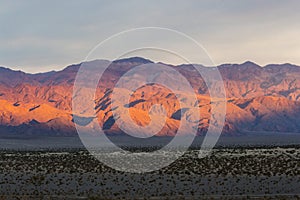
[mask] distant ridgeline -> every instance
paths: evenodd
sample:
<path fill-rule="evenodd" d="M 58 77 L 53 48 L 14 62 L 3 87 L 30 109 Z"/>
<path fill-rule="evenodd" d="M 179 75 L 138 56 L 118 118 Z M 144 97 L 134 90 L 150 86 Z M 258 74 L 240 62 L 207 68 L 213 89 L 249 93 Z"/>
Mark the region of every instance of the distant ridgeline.
<path fill-rule="evenodd" d="M 81 120 L 83 126 L 87 126 L 94 118 L 98 118 L 99 123 L 106 133 L 114 135 L 123 134 L 115 122 L 111 110 L 111 94 L 115 84 L 124 73 L 135 66 L 153 62 L 143 58 L 135 57 L 114 61 L 103 75 L 99 83 L 95 101 L 97 116 L 86 118 L 72 114 L 72 106 L 73 83 L 80 64 L 71 65 L 60 71 L 53 71 L 45 73 L 30 74 L 19 71 L 14 71 L 7 68 L 0 68 L 0 135 L 16 135 L 20 134 L 29 135 L 77 135 L 73 122 L 75 117 Z M 300 67 L 289 64 L 283 64 L 279 65 L 273 64 L 262 67 L 250 62 L 246 62 L 242 64 L 225 64 L 217 66 L 223 78 L 227 97 L 227 115 L 223 133 L 236 135 L 254 131 L 287 132 L 300 133 Z M 179 100 L 169 89 L 157 84 L 151 84 L 139 88 L 132 96 L 129 104 L 123 105 L 129 111 L 132 118 L 138 125 L 145 126 L 151 121 L 148 112 L 152 105 L 159 103 L 164 106 L 167 114 L 166 126 L 157 134 L 174 136 L 180 124 L 180 113 L 187 117 L 189 111 L 180 107 Z M 205 83 L 199 74 L 197 74 L 191 65 L 169 66 L 179 71 L 189 81 L 198 97 L 201 119 L 196 127 L 199 135 L 206 133 L 211 116 L 209 93 Z M 204 70 L 211 70 L 209 67 Z"/>

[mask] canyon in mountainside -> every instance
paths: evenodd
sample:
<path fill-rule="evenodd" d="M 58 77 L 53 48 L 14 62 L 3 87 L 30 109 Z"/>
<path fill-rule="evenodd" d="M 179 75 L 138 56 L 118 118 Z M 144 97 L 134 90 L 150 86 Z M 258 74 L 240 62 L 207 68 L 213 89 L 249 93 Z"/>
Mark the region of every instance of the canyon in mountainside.
<path fill-rule="evenodd" d="M 225 64 L 218 66 L 226 91 L 227 111 L 223 134 L 237 135 L 254 132 L 293 133 L 300 133 L 300 67 L 290 64 L 271 64 L 263 67 L 251 62 L 246 62 L 242 64 Z M 77 135 L 74 125 L 72 107 L 73 83 L 80 64 L 71 65 L 60 71 L 53 71 L 45 73 L 31 74 L 0 67 L 0 136 L 11 135 L 37 135 L 66 136 Z M 139 88 L 133 94 L 128 105 L 123 106 L 129 110 L 131 118 L 140 126 L 145 126 L 150 122 L 149 111 L 152 105 L 159 103 L 164 106 L 167 115 L 166 124 L 157 135 L 175 135 L 180 123 L 180 113 L 185 112 L 184 117 L 188 117 L 188 111 L 180 108 L 179 99 L 168 89 L 156 84 L 150 84 Z M 95 101 L 98 122 L 107 134 L 124 134 L 115 122 L 111 110 L 111 96 L 114 86 L 120 77 L 130 69 L 141 64 L 152 63 L 152 61 L 143 58 L 133 57 L 114 61 L 102 76 L 98 86 Z M 167 65 L 177 70 L 189 81 L 197 95 L 200 117 L 195 128 L 199 135 L 205 134 L 209 125 L 211 114 L 211 107 L 208 89 L 202 78 L 190 64 L 175 66 Z M 209 67 L 199 66 L 206 70 L 210 70 Z"/>

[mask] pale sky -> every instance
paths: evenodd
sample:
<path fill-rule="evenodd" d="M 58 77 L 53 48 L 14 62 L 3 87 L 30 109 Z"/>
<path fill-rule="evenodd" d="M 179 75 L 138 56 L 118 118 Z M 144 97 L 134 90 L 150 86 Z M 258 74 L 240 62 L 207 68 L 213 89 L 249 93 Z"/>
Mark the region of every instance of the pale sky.
<path fill-rule="evenodd" d="M 291 63 L 300 65 L 300 1 L 296 0 L 240 0 L 209 0 L 205 1 L 193 0 L 159 0 L 95 1 L 40 1 L 36 0 L 18 1 L 0 1 L 0 66 L 5 66 L 14 69 L 20 69 L 27 72 L 38 72 L 61 69 L 70 64 L 81 62 L 98 43 L 119 32 L 134 28 L 149 26 L 155 26 L 173 29 L 184 33 L 192 37 L 202 45 L 216 64 L 229 63 L 241 63 L 248 60 L 255 62 L 260 65 L 265 65 L 269 63 Z M 180 46 L 185 52 L 190 52 L 189 46 L 175 41 L 165 41 Z M 179 64 L 171 58 L 163 62 Z M 110 59 L 110 54 L 105 56 L 98 59 Z M 126 46 L 126 41 L 121 45 Z"/>

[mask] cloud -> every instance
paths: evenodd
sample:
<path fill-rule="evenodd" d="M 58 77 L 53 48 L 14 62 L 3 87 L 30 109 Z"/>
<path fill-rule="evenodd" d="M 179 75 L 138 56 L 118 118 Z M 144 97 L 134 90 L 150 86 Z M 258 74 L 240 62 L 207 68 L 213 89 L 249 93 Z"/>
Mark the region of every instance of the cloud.
<path fill-rule="evenodd" d="M 1 28 L 0 37 L 0 64 L 32 72 L 37 71 L 43 71 L 49 68 L 59 69 L 68 64 L 81 61 L 94 46 L 111 35 L 127 29 L 145 26 L 157 26 L 175 29 L 191 36 L 204 45 L 216 63 L 235 62 L 241 62 L 245 60 L 251 60 L 260 64 L 283 62 L 292 62 L 300 65 L 299 49 L 300 45 L 300 40 L 298 36 L 300 32 L 299 20 L 300 16 L 298 10 L 300 6 L 300 1 L 282 1 L 272 0 L 260 1 L 256 0 L 236 1 L 232 0 L 226 1 L 220 0 L 198 1 L 194 0 L 187 2 L 177 0 L 153 1 L 91 1 L 87 2 L 79 1 L 55 1 L 43 2 L 31 0 L 25 2 L 19 1 L 2 2 L 0 9 L 0 24 Z M 169 41 L 189 52 L 189 47 L 177 41 Z M 198 55 L 194 55 L 196 60 Z M 121 45 L 129 45 L 125 43 Z"/>

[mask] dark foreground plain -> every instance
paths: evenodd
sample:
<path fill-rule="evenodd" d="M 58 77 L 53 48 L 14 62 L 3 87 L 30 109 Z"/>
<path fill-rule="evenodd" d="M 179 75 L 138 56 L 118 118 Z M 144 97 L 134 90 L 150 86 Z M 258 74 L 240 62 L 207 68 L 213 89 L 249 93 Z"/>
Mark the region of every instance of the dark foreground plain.
<path fill-rule="evenodd" d="M 0 154 L 0 196 L 4 199 L 126 199 L 247 199 L 300 199 L 300 149 L 294 138 L 289 145 L 284 142 L 285 139 L 275 140 L 282 143 L 276 143 L 265 145 L 259 143 L 263 137 L 259 139 L 255 145 L 254 138 L 247 138 L 248 142 L 241 138 L 227 137 L 220 140 L 219 144 L 210 156 L 199 159 L 197 147 L 191 149 L 182 157 L 169 166 L 158 171 L 141 174 L 135 174 L 116 171 L 102 164 L 79 145 L 80 141 L 75 138 L 41 138 L 30 139 L 12 138 L 1 139 L 2 150 Z"/>

